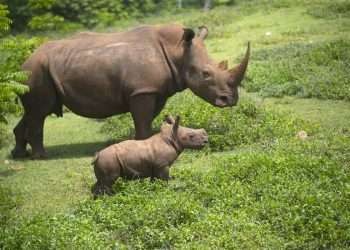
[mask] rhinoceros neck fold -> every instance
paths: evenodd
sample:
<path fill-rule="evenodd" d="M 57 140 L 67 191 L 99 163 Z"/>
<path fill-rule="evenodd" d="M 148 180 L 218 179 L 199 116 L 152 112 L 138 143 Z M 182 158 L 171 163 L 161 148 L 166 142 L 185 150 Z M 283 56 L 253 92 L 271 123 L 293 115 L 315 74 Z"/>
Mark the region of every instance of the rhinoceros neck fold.
<path fill-rule="evenodd" d="M 160 44 L 160 45 L 166 61 L 171 73 L 172 78 L 175 86 L 175 92 L 179 92 L 182 91 L 187 88 L 182 79 L 176 66 L 172 60 L 171 59 L 165 47 L 161 41 Z"/>
<path fill-rule="evenodd" d="M 165 135 L 161 135 L 161 137 L 166 144 L 167 144 L 174 149 L 178 157 L 179 154 L 180 155 L 183 150 L 183 148 L 181 144 L 176 140 L 175 140 L 171 134 L 167 134 Z"/>

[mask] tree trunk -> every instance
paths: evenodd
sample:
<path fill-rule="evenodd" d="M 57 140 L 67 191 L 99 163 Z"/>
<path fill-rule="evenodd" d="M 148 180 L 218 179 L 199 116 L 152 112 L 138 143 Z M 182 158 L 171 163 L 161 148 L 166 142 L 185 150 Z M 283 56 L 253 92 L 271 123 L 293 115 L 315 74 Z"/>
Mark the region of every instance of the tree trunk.
<path fill-rule="evenodd" d="M 203 9 L 205 10 L 203 11 L 209 11 L 211 9 L 212 5 L 212 0 L 205 0 Z"/>
<path fill-rule="evenodd" d="M 177 7 L 181 9 L 182 7 L 182 0 L 177 0 Z"/>

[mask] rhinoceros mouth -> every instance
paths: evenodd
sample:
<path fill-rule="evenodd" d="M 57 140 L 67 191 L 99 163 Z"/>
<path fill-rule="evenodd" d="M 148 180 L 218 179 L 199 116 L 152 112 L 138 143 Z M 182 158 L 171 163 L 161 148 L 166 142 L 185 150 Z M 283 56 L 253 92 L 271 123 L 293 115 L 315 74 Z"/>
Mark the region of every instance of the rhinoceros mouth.
<path fill-rule="evenodd" d="M 206 137 L 202 139 L 197 143 L 193 145 L 192 144 L 192 149 L 201 149 L 203 148 L 207 145 L 209 141 L 208 142 L 208 137 Z"/>
<path fill-rule="evenodd" d="M 204 148 L 207 144 L 208 143 L 204 143 L 200 144 L 193 146 L 193 149 L 200 149 Z"/>
<path fill-rule="evenodd" d="M 228 96 L 218 96 L 220 97 L 216 98 L 215 103 L 214 105 L 218 107 L 224 108 L 225 107 L 233 106 L 234 104 L 233 99 Z"/>

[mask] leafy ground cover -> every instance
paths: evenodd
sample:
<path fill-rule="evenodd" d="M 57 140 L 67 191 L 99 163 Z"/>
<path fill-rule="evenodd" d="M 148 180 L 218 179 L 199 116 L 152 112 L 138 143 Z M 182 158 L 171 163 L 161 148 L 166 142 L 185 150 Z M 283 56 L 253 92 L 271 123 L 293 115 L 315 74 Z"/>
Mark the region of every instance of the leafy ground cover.
<path fill-rule="evenodd" d="M 165 113 L 180 114 L 185 125 L 206 128 L 210 135 L 210 147 L 200 152 L 186 151 L 174 165 L 171 174 L 176 178 L 168 183 L 143 181 L 118 181 L 114 187 L 118 194 L 93 201 L 89 192 L 94 179 L 90 162 L 94 152 L 117 140 L 129 137 L 133 132 L 129 116 L 121 116 L 104 121 L 90 120 L 66 113 L 64 118 L 49 117 L 46 124 L 45 142 L 48 148 L 49 159 L 44 161 L 12 160 L 8 155 L 12 141 L 0 149 L 0 249 L 195 249 L 254 249 L 258 248 L 279 249 L 350 249 L 350 184 L 350 105 L 345 96 L 348 80 L 346 76 L 348 61 L 348 20 L 345 1 L 283 1 L 270 1 L 268 8 L 265 1 L 250 1 L 232 8 L 219 7 L 206 14 L 195 12 L 144 19 L 127 23 L 109 30 L 121 29 L 139 22 L 158 23 L 176 20 L 194 27 L 203 20 L 211 30 L 208 48 L 216 59 L 231 58 L 243 52 L 246 41 L 251 40 L 254 46 L 252 63 L 249 69 L 249 80 L 245 82 L 245 89 L 259 91 L 264 95 L 241 92 L 242 97 L 238 106 L 232 109 L 217 110 L 187 92 L 174 96 L 153 125 L 156 131 Z M 281 88 L 287 82 L 309 90 L 318 83 L 321 90 L 317 96 L 312 90 L 310 96 L 329 99 L 301 99 L 297 97 L 265 98 L 277 92 L 268 88 Z M 296 74 L 299 79 L 297 83 L 282 75 L 297 71 L 302 65 L 310 74 Z M 328 90 L 319 76 L 327 79 L 334 74 L 338 81 L 328 83 L 335 89 Z M 309 134 L 305 140 L 295 135 L 302 130 Z M 8 134 L 18 118 L 14 117 L 9 120 Z M 277 96 L 300 93 L 287 93 L 283 92 Z M 329 10 L 340 14 L 328 15 Z"/>
<path fill-rule="evenodd" d="M 247 91 L 256 92 L 260 92 L 261 95 L 279 97 L 286 95 L 296 95 L 302 97 L 313 97 L 325 99 L 340 99 L 349 100 L 350 96 L 350 82 L 349 78 L 350 72 L 349 68 L 350 62 L 350 53 L 349 51 L 350 43 L 348 39 L 342 39 L 330 41 L 305 44 L 301 43 L 295 43 L 267 49 L 262 49 L 256 52 L 253 57 L 254 65 L 250 71 L 249 80 L 245 85 Z"/>
<path fill-rule="evenodd" d="M 243 248 L 341 248 L 348 247 L 349 237 L 349 214 L 348 205 L 350 197 L 349 183 L 350 131 L 343 131 L 342 134 L 335 133 L 328 135 L 321 133 L 304 141 L 292 137 L 255 147 L 242 148 L 233 152 L 228 151 L 220 153 L 202 154 L 187 153 L 176 163 L 172 171 L 175 180 L 168 183 L 160 182 L 152 183 L 147 180 L 130 182 L 119 181 L 114 187 L 119 194 L 95 201 L 83 194 L 86 198 L 69 210 L 41 212 L 18 220 L 12 216 L 8 216 L 0 242 L 4 248 L 15 249 L 23 248 L 44 249 L 66 248 L 99 249 L 118 247 L 123 248 L 147 249 L 164 248 L 196 249 L 201 248 L 210 249 L 214 247 L 239 249 Z M 19 212 L 21 205 L 12 206 L 7 201 L 4 215 Z M 87 190 L 93 180 L 88 176 L 85 187 L 77 187 L 78 190 Z M 40 165 L 31 170 L 33 174 L 40 175 Z M 82 168 L 83 176 L 91 173 L 91 169 Z M 73 181 L 73 178 L 64 177 L 66 181 Z M 49 202 L 60 204 L 48 197 Z M 33 198 L 40 198 L 36 193 Z M 12 208 L 19 206 L 19 211 Z M 71 121 L 78 118 L 70 117 Z"/>

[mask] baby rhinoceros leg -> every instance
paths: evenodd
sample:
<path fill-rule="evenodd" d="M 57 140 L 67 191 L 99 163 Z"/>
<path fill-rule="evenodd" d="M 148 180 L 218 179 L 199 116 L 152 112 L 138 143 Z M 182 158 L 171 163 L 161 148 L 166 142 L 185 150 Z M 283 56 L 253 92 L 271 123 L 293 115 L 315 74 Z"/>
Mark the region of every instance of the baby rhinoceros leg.
<path fill-rule="evenodd" d="M 170 179 L 169 172 L 170 168 L 168 166 L 166 167 L 160 168 L 155 170 L 153 174 L 153 178 L 151 178 L 151 180 L 154 180 L 154 178 L 158 178 L 159 179 L 168 181 Z"/>

